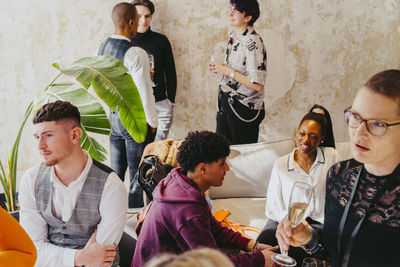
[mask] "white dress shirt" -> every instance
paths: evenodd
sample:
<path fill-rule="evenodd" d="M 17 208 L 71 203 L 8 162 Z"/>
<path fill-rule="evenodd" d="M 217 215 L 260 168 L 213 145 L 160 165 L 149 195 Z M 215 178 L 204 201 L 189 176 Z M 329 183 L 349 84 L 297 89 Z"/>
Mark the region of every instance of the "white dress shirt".
<path fill-rule="evenodd" d="M 158 128 L 158 120 L 155 102 L 150 74 L 150 65 L 148 57 L 146 52 L 142 48 L 136 47 L 132 47 L 127 50 L 125 55 L 123 64 L 126 66 L 129 71 L 128 72 L 131 76 L 138 90 L 142 103 L 144 111 L 146 118 L 146 122 L 153 128 Z M 115 34 L 110 37 L 116 39 L 121 39 L 126 40 L 130 42 L 130 39 L 124 36 Z M 96 57 L 98 54 L 99 47 L 95 53 Z"/>
<path fill-rule="evenodd" d="M 266 209 L 265 213 L 268 218 L 278 222 L 288 215 L 288 207 L 291 190 L 295 182 L 305 182 L 313 187 L 313 195 L 306 213 L 306 217 L 310 217 L 314 220 L 323 223 L 324 215 L 326 177 L 327 173 L 331 166 L 342 160 L 339 154 L 334 148 L 328 147 L 318 147 L 316 159 L 310 169 L 308 174 L 294 161 L 294 153 L 297 148 L 296 148 L 290 153 L 278 159 L 274 164 L 268 188 L 266 200 Z"/>
<path fill-rule="evenodd" d="M 44 267 L 47 266 L 51 267 L 74 266 L 74 261 L 77 250 L 68 248 L 59 247 L 49 242 L 48 237 L 48 227 L 47 223 L 41 215 L 36 205 L 35 190 L 36 179 L 38 175 L 40 164 L 32 167 L 25 172 L 21 180 L 19 190 L 20 214 L 20 223 L 33 241 L 36 247 L 38 256 L 36 266 Z M 108 177 L 103 190 L 99 208 L 101 219 L 97 229 L 97 235 L 96 242 L 103 244 L 118 244 L 121 238 L 126 221 L 127 199 L 127 193 L 124 185 L 118 176 L 113 171 Z M 51 173 L 50 180 L 52 184 L 52 211 L 54 216 L 66 223 L 72 215 L 78 197 L 86 180 L 89 171 L 93 162 L 89 155 L 88 160 L 83 171 L 78 178 L 68 186 L 63 185 L 55 174 L 53 166 Z"/>

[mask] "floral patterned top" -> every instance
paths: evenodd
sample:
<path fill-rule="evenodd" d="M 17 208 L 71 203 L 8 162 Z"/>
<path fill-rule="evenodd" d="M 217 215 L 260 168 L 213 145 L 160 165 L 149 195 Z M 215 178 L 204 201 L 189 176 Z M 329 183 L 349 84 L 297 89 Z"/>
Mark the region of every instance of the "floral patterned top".
<path fill-rule="evenodd" d="M 256 32 L 253 27 L 249 26 L 243 34 L 236 39 L 234 30 L 229 35 L 229 39 L 224 64 L 230 67 L 240 73 L 247 76 L 252 83 L 265 84 L 267 60 L 267 53 L 262 39 Z M 251 109 L 264 109 L 264 91 L 257 91 L 246 87 L 229 76 L 224 75 L 221 80 L 219 86 L 220 90 L 226 93 L 227 92 L 233 96 L 236 96 L 241 103 Z"/>
<path fill-rule="evenodd" d="M 354 241 L 350 256 L 349 266 L 400 266 L 400 262 L 398 254 L 400 250 L 399 239 L 400 241 L 400 163 L 397 167 L 390 175 L 382 176 L 376 176 L 368 172 L 363 166 L 363 164 L 352 159 L 338 163 L 332 166 L 327 175 L 325 214 L 325 219 L 322 234 L 322 241 L 327 251 L 332 258 L 333 266 L 339 266 L 343 256 L 343 252 L 348 244 L 351 235 L 356 225 L 362 217 L 366 216 Z M 349 199 L 357 177 L 360 172 L 359 181 L 350 207 L 348 216 L 345 224 L 341 241 L 342 252 L 340 256 L 337 247 L 337 239 L 339 226 L 344 210 Z"/>

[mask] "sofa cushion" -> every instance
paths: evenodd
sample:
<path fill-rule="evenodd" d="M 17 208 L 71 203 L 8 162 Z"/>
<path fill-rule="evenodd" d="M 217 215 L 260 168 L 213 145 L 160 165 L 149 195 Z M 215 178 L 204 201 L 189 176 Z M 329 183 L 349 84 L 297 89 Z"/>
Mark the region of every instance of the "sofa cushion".
<path fill-rule="evenodd" d="M 286 140 L 270 143 L 263 142 L 259 143 L 240 145 L 232 145 L 230 154 L 228 160 L 230 171 L 226 174 L 223 185 L 219 187 L 211 187 L 209 196 L 213 199 L 218 198 L 253 197 L 265 197 L 273 165 L 276 159 L 292 151 L 295 145 L 294 140 Z"/>

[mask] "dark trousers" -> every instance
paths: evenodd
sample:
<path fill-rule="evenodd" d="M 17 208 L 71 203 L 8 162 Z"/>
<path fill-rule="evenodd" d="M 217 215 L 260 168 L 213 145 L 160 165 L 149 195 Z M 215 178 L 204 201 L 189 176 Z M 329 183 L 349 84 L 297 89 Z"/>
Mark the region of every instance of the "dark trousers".
<path fill-rule="evenodd" d="M 265 116 L 265 110 L 253 110 L 242 104 L 238 100 L 234 98 L 230 98 L 227 94 L 221 91 L 218 97 L 218 110 L 216 119 L 217 121 L 217 125 L 216 132 L 221 134 L 227 138 L 233 144 L 237 144 L 258 143 L 259 125 Z M 258 117 L 256 119 L 250 122 L 245 122 L 239 118 L 234 113 L 228 102 L 231 101 L 231 105 L 239 116 L 246 120 L 250 120 L 253 118 Z"/>
<path fill-rule="evenodd" d="M 118 113 L 112 110 L 110 113 L 111 130 L 110 141 L 110 150 L 111 166 L 123 182 L 128 165 L 129 167 L 130 182 L 129 203 L 129 208 L 144 207 L 143 198 L 143 191 L 135 177 L 145 146 L 154 141 L 155 133 L 151 133 L 151 129 L 148 125 L 146 140 L 142 143 L 137 143 L 129 134 L 118 117 Z"/>
<path fill-rule="evenodd" d="M 127 233 L 123 232 L 120 242 L 118 245 L 119 254 L 120 258 L 119 266 L 122 267 L 129 267 L 131 266 L 132 258 L 133 258 L 136 245 L 136 239 L 135 239 Z"/>
<path fill-rule="evenodd" d="M 279 245 L 275 235 L 276 234 L 276 230 L 279 223 L 275 221 L 269 219 L 266 224 L 257 238 L 257 241 L 261 243 L 266 244 L 273 246 Z M 304 258 L 309 257 L 311 257 L 306 251 L 299 247 L 295 247 L 291 246 L 289 248 L 288 255 L 295 259 L 297 263 L 296 267 L 297 266 L 301 266 Z M 315 227 L 319 227 L 323 226 L 321 224 L 313 220 L 310 218 L 305 219 L 315 228 Z"/>
<path fill-rule="evenodd" d="M 266 224 L 257 238 L 257 241 L 261 243 L 266 244 L 273 246 L 279 245 L 275 236 L 277 227 L 278 226 L 278 222 L 268 219 L 267 223 Z"/>

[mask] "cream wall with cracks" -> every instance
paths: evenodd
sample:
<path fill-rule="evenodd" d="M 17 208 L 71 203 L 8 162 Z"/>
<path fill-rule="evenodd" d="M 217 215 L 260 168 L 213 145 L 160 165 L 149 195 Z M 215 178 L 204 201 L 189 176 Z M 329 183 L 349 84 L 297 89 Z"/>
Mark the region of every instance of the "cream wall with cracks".
<path fill-rule="evenodd" d="M 384 69 L 398 67 L 399 51 L 399 40 L 400 0 L 345 0 L 339 1 L 291 0 L 260 0 L 261 16 L 254 26 L 265 42 L 268 53 L 268 74 L 265 89 L 266 117 L 260 128 L 260 141 L 270 141 L 291 138 L 300 119 L 314 103 L 322 104 L 329 110 L 333 119 L 336 140 L 347 140 L 347 135 L 343 120 L 343 109 L 350 105 L 357 88 L 371 75 Z M 68 1 L 33 0 L 9 1 L 1 0 L 3 13 L 0 19 L 0 59 L 3 65 L 0 71 L 0 126 L 0 158 L 4 160 L 6 150 L 10 149 L 28 103 L 56 76 L 57 72 L 51 65 L 54 61 L 65 65 L 83 57 L 92 55 L 96 48 L 113 30 L 110 14 L 112 7 L 119 1 L 93 0 L 80 1 L 76 0 Z M 191 0 L 155 0 L 156 10 L 151 28 L 168 36 L 173 48 L 178 76 L 178 88 L 174 121 L 171 133 L 171 138 L 183 138 L 189 130 L 215 130 L 216 103 L 218 78 L 207 71 L 207 64 L 212 54 L 216 60 L 222 60 L 228 38 L 227 15 L 227 1 Z M 19 176 L 30 166 L 40 161 L 32 135 L 32 128 L 29 122 L 24 131 L 19 156 Z M 100 137 L 102 144 L 109 149 L 108 137 Z"/>

